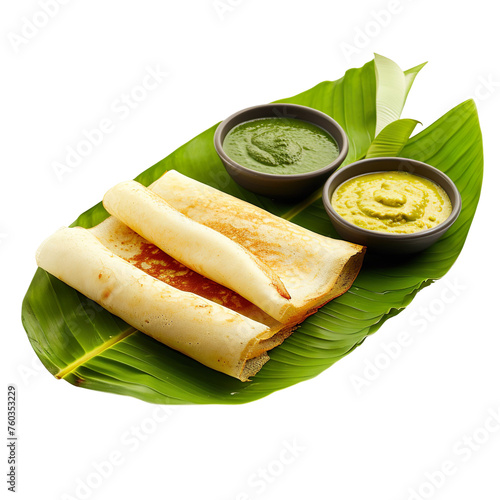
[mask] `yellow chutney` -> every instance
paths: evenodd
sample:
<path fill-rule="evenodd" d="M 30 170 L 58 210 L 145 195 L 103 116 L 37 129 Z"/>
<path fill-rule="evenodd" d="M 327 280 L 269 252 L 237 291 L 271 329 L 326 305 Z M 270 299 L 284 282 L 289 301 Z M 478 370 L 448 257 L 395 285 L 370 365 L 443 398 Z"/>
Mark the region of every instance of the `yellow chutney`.
<path fill-rule="evenodd" d="M 388 233 L 409 234 L 432 228 L 443 222 L 451 215 L 452 205 L 448 196 L 442 187 L 428 179 L 405 172 L 397 171 L 389 171 L 363 175 L 347 180 L 334 191 L 331 202 L 334 209 L 341 217 L 361 228 Z"/>

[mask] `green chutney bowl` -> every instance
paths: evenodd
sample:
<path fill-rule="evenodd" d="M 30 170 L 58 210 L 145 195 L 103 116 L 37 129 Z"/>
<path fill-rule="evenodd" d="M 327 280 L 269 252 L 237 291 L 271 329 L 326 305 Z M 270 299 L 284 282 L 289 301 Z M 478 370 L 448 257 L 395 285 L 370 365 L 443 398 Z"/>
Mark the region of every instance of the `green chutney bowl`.
<path fill-rule="evenodd" d="M 219 124 L 214 137 L 214 146 L 228 173 L 234 181 L 243 187 L 255 193 L 277 199 L 288 200 L 296 200 L 305 197 L 323 185 L 326 180 L 342 163 L 347 156 L 348 148 L 348 137 L 340 125 L 328 115 L 312 108 L 295 104 L 273 103 L 253 106 L 234 113 Z M 223 148 L 223 143 L 226 136 L 233 128 L 242 123 L 263 118 L 283 118 L 303 120 L 319 127 L 329 134 L 338 145 L 339 154 L 332 162 L 321 168 L 310 172 L 295 174 L 275 174 L 260 172 L 244 166 L 230 158 Z"/>

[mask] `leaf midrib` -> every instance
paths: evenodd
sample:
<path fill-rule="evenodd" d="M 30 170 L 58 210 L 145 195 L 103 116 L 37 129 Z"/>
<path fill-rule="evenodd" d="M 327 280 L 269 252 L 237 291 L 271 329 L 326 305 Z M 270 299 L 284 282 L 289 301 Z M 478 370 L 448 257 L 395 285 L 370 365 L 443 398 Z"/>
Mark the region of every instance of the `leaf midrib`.
<path fill-rule="evenodd" d="M 62 379 L 71 373 L 79 367 L 95 357 L 100 355 L 101 353 L 137 332 L 139 331 L 132 326 L 104 343 L 88 352 L 65 367 L 61 369 L 54 375 L 58 379 Z"/>

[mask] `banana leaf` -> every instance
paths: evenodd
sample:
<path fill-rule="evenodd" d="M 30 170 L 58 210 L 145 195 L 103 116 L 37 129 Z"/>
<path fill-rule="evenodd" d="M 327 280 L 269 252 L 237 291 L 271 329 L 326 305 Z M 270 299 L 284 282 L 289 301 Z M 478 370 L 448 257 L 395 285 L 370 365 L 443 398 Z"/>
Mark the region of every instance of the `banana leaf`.
<path fill-rule="evenodd" d="M 456 184 L 462 196 L 463 208 L 458 220 L 436 244 L 420 254 L 390 259 L 368 253 L 360 273 L 351 289 L 307 319 L 297 331 L 280 346 L 270 351 L 270 360 L 250 382 L 244 383 L 208 368 L 138 331 L 41 269 L 37 270 L 23 302 L 22 321 L 33 348 L 47 369 L 54 375 L 80 387 L 135 397 L 152 403 L 171 404 L 242 403 L 252 401 L 317 375 L 357 347 L 386 321 L 408 306 L 418 291 L 444 275 L 456 260 L 464 243 L 476 209 L 481 189 L 483 158 L 481 134 L 475 104 L 470 100 L 461 104 L 405 143 L 398 156 L 427 162 L 445 172 Z M 336 239 L 336 235 L 317 195 L 297 204 L 280 203 L 248 192 L 233 182 L 226 173 L 213 147 L 214 126 L 196 137 L 138 176 L 136 180 L 147 186 L 169 169 L 175 169 L 186 175 L 250 202 L 316 232 Z M 376 80 L 374 60 L 360 68 L 348 70 L 343 78 L 333 82 L 323 82 L 307 91 L 282 101 L 311 106 L 332 116 L 347 132 L 351 147 L 345 164 L 364 157 L 375 137 L 376 121 Z M 99 203 L 78 217 L 74 224 L 91 228 L 109 215 Z M 411 83 L 421 66 L 406 73 L 406 84 Z"/>
<path fill-rule="evenodd" d="M 411 119 L 398 119 L 387 125 L 376 137 L 367 151 L 365 158 L 384 157 L 398 157 L 403 148 L 407 143 L 410 136 L 419 122 Z"/>
<path fill-rule="evenodd" d="M 377 102 L 377 113 L 376 136 L 388 125 L 399 118 L 412 85 L 419 71 L 424 67 L 426 63 L 421 64 L 404 72 L 401 69 L 395 62 L 379 54 L 375 54 L 375 70 L 377 82 L 376 100 Z"/>

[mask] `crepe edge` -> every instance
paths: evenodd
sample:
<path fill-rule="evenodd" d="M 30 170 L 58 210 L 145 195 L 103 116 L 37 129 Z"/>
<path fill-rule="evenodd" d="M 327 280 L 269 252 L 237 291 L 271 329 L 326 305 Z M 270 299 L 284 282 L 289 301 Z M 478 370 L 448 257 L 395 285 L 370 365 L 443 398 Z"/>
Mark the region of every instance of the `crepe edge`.
<path fill-rule="evenodd" d="M 291 326 L 286 326 L 268 338 L 257 338 L 255 342 L 248 346 L 246 352 L 246 358 L 242 363 L 242 367 L 238 379 L 243 382 L 249 381 L 251 377 L 255 376 L 270 359 L 268 352 L 274 348 L 282 344 L 293 332 L 300 324 L 296 324 Z"/>
<path fill-rule="evenodd" d="M 296 311 L 288 318 L 286 323 L 300 324 L 308 317 L 316 312 L 327 303 L 343 294 L 349 290 L 353 284 L 361 269 L 366 251 L 366 247 L 364 246 L 351 243 L 352 247 L 358 250 L 349 255 L 346 259 L 335 281 L 329 287 L 327 292 L 317 297 L 314 301 L 314 305 L 301 308 Z"/>
<path fill-rule="evenodd" d="M 318 311 L 322 307 L 332 300 L 342 295 L 351 288 L 361 269 L 366 251 L 366 246 L 356 245 L 359 249 L 359 251 L 353 254 L 348 258 L 343 267 L 341 272 L 337 278 L 329 293 L 324 295 L 321 302 L 319 305 L 313 307 L 307 311 L 304 319 Z"/>

